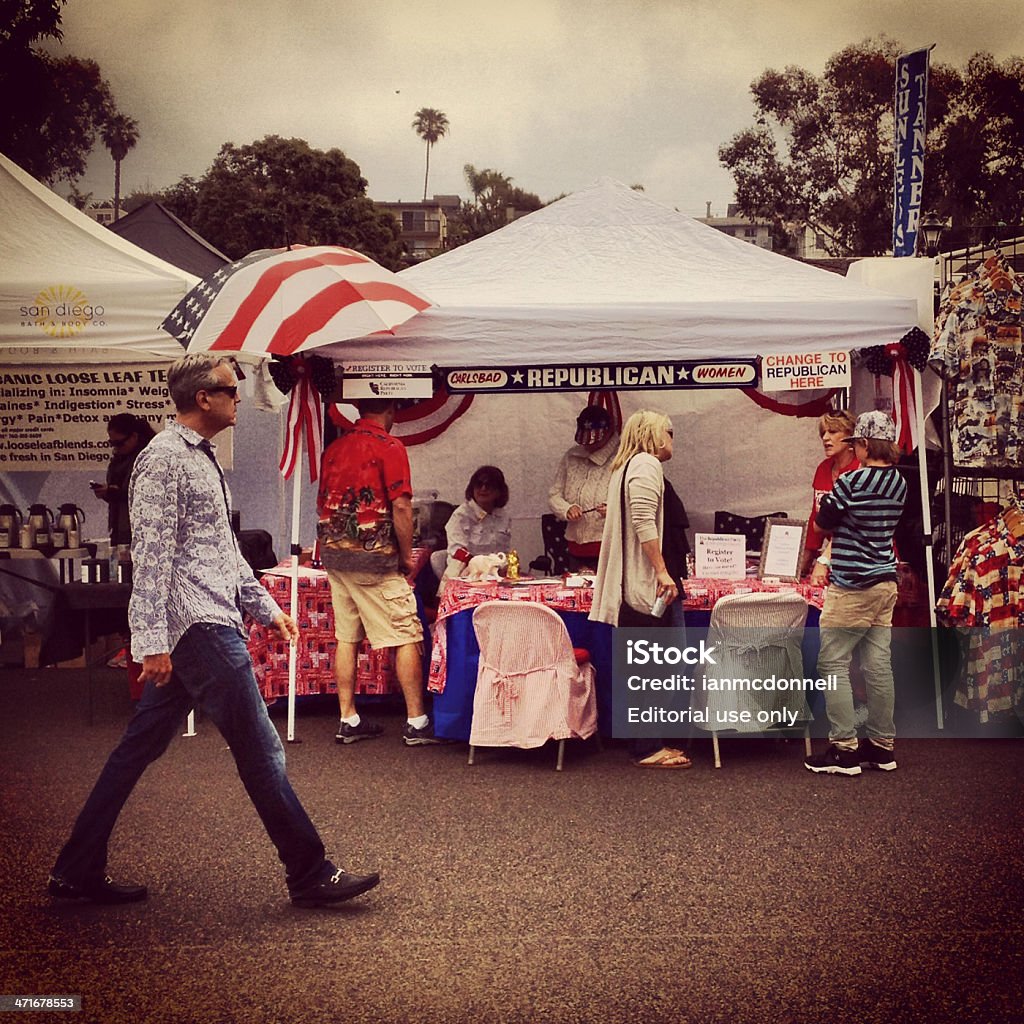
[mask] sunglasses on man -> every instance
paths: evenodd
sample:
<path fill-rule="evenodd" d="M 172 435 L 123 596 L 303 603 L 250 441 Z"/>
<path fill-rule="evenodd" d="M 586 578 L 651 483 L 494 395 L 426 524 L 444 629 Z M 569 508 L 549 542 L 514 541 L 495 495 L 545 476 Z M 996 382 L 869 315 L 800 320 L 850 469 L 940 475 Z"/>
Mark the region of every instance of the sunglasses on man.
<path fill-rule="evenodd" d="M 208 393 L 224 393 L 228 395 L 233 399 L 238 395 L 238 385 L 216 385 L 207 387 L 200 389 Z"/>

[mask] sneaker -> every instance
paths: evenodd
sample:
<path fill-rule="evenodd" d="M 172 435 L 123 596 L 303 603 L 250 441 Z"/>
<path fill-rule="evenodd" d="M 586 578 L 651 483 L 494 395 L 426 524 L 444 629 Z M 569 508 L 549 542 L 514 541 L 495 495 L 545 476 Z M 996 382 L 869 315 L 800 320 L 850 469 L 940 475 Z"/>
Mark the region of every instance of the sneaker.
<path fill-rule="evenodd" d="M 863 739 L 860 743 L 857 754 L 861 767 L 885 771 L 891 771 L 897 769 L 897 763 L 893 752 L 880 747 L 867 739 Z"/>
<path fill-rule="evenodd" d="M 107 661 L 107 667 L 119 669 L 126 668 L 128 663 L 127 649 L 123 647 Z"/>
<path fill-rule="evenodd" d="M 361 719 L 357 726 L 353 726 L 343 721 L 339 721 L 339 727 L 335 737 L 336 743 L 349 744 L 362 740 L 375 738 L 383 734 L 383 726 Z"/>
<path fill-rule="evenodd" d="M 376 886 L 380 880 L 378 872 L 361 875 L 348 873 L 339 868 L 331 875 L 322 881 L 301 891 L 291 894 L 291 901 L 295 906 L 310 907 L 317 907 L 345 901 L 366 892 Z"/>
<path fill-rule="evenodd" d="M 811 771 L 817 773 L 839 774 L 853 776 L 861 774 L 860 754 L 859 750 L 843 750 L 832 744 L 824 753 L 811 756 L 805 759 L 805 767 Z"/>
<path fill-rule="evenodd" d="M 428 720 L 427 725 L 417 729 L 407 722 L 404 726 L 402 740 L 406 746 L 428 745 L 435 745 L 448 744 L 449 740 L 436 737 L 434 733 L 433 722 Z"/>

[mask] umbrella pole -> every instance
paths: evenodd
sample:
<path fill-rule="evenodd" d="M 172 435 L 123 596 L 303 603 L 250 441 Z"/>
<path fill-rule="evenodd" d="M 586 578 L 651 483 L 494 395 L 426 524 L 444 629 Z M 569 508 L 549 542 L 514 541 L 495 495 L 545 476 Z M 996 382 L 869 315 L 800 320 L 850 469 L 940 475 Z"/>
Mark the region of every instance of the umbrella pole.
<path fill-rule="evenodd" d="M 302 461 L 300 456 L 292 473 L 293 485 L 291 544 L 291 586 L 290 615 L 294 621 L 298 622 L 298 575 L 300 546 L 299 541 L 299 521 L 301 490 L 301 469 Z M 288 693 L 287 742 L 297 742 L 295 738 L 295 711 L 297 664 L 297 643 L 292 641 L 289 645 L 289 672 Z"/>

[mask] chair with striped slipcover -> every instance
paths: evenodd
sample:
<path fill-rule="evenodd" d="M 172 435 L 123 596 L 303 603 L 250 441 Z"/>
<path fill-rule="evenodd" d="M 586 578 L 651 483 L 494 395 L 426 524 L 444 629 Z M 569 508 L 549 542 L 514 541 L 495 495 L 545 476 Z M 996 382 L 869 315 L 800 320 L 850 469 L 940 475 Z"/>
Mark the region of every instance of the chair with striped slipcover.
<path fill-rule="evenodd" d="M 808 604 L 801 595 L 792 591 L 726 594 L 713 607 L 707 636 L 708 646 L 715 649 L 715 665 L 704 665 L 703 680 L 762 680 L 773 675 L 777 679 L 800 680 L 804 678 L 802 642 L 808 611 Z M 786 709 L 796 716 L 796 727 L 803 730 L 806 754 L 811 754 L 809 722 L 813 720 L 804 689 L 755 689 L 750 686 L 733 689 L 709 689 L 705 686 L 693 695 L 690 708 L 699 708 L 706 718 L 698 727 L 712 734 L 715 768 L 721 768 L 719 733 L 728 732 L 784 735 L 787 730 L 776 724 L 758 720 L 760 713 L 778 717 Z M 735 714 L 748 712 L 749 721 L 735 721 Z"/>

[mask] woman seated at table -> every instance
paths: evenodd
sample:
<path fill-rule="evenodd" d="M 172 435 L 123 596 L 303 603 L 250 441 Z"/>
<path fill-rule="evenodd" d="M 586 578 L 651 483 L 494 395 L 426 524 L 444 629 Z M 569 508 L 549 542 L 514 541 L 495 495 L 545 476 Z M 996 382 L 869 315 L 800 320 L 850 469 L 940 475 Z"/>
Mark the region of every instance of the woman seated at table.
<path fill-rule="evenodd" d="M 678 598 L 678 590 L 662 554 L 665 520 L 663 463 L 672 458 L 674 429 L 667 414 L 643 409 L 633 414 L 623 427 L 622 438 L 613 462 L 607 498 L 607 510 L 590 619 L 622 627 L 668 627 L 671 620 L 664 610 L 655 616 L 659 603 L 667 607 Z M 641 738 L 632 741 L 631 753 L 638 767 L 673 769 L 689 768 L 692 763 L 686 753 L 661 739 Z"/>
<path fill-rule="evenodd" d="M 852 445 L 843 440 L 852 435 L 855 425 L 854 417 L 845 409 L 821 415 L 818 422 L 818 430 L 826 457 L 818 466 L 813 477 L 812 505 L 800 571 L 801 578 L 809 573 L 813 583 L 824 584 L 827 579 L 828 554 L 830 545 L 827 537 L 816 528 L 815 521 L 821 498 L 832 491 L 833 485 L 840 475 L 859 468 L 860 464 L 855 455 Z"/>
<path fill-rule="evenodd" d="M 435 553 L 431 558 L 431 566 L 439 577 L 457 577 L 463 574 L 470 559 L 476 555 L 509 551 L 511 544 L 511 518 L 505 507 L 509 498 L 509 490 L 502 471 L 494 466 L 486 465 L 478 468 L 471 477 L 465 491 L 465 502 L 455 509 L 445 527 L 448 544 L 447 551 Z"/>

